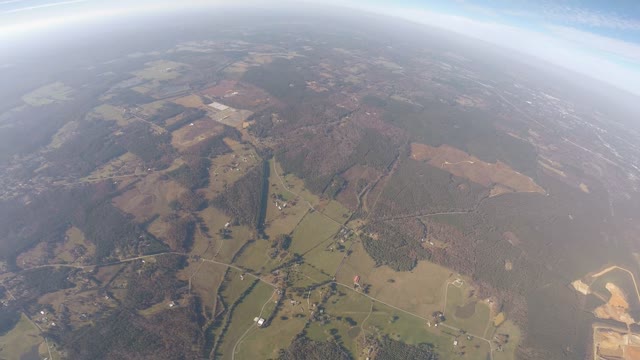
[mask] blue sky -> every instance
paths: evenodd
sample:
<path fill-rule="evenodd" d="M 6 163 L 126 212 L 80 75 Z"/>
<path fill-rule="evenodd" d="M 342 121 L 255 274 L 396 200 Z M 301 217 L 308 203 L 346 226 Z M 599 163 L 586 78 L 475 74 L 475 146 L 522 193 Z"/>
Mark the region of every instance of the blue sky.
<path fill-rule="evenodd" d="M 163 11 L 173 11 L 190 7 L 236 4 L 271 6 L 295 6 L 302 3 L 311 3 L 332 6 L 344 6 L 387 15 L 411 21 L 438 27 L 497 44 L 607 82 L 640 95 L 640 0 L 461 0 L 438 1 L 432 0 L 302 0 L 296 1 L 252 0 L 182 0 L 178 1 L 158 0 L 0 0 L 0 41 L 5 37 L 18 37 L 24 34 L 45 32 L 51 27 L 85 23 L 90 26 L 91 21 L 129 13 L 148 13 L 152 10 Z"/>
<path fill-rule="evenodd" d="M 521 52 L 574 71 L 610 83 L 640 96 L 640 0 L 583 1 L 513 0 L 473 0 L 427 1 L 408 0 L 397 2 L 379 0 L 375 1 L 354 1 L 352 6 L 446 29 L 471 37 L 491 42 L 506 48 Z"/>

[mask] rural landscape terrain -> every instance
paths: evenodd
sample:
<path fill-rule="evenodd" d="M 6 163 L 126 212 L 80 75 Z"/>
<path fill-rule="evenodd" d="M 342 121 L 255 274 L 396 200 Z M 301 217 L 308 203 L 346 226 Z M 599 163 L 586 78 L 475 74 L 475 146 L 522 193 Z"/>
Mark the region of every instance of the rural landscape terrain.
<path fill-rule="evenodd" d="M 383 26 L 366 31 L 353 24 L 340 23 L 330 30 L 307 18 L 294 31 L 276 21 L 190 33 L 152 45 L 122 46 L 122 52 L 92 52 L 99 64 L 82 57 L 50 56 L 47 77 L 25 71 L 18 61 L 0 69 L 2 76 L 19 79 L 17 88 L 1 89 L 0 111 L 0 359 L 491 359 L 640 359 L 640 241 L 640 154 L 636 128 L 629 128 L 621 115 L 593 101 L 587 91 L 565 96 L 562 85 L 545 81 L 546 72 L 503 57 L 499 49 L 483 52 L 458 37 L 446 42 L 426 31 L 419 41 L 388 34 Z"/>

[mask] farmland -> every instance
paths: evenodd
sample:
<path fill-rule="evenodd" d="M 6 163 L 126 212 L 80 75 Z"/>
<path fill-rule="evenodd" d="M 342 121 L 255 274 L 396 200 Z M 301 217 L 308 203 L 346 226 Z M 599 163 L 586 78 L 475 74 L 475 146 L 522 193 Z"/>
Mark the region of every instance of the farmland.
<path fill-rule="evenodd" d="M 16 94 L 0 99 L 0 319 L 8 331 L 0 337 L 2 358 L 45 357 L 44 335 L 56 354 L 78 359 L 111 358 L 295 359 L 329 355 L 337 359 L 425 358 L 493 360 L 587 358 L 592 344 L 601 344 L 602 353 L 619 355 L 619 323 L 635 331 L 640 314 L 640 303 L 634 281 L 638 274 L 639 170 L 632 166 L 640 156 L 633 144 L 636 136 L 617 127 L 626 122 L 582 95 L 563 101 L 561 87 L 521 69 L 516 61 L 500 61 L 474 48 L 456 50 L 457 41 L 442 41 L 452 35 L 418 36 L 425 42 L 417 46 L 397 26 L 351 32 L 367 21 L 314 23 L 310 17 L 299 18 L 300 31 L 292 31 L 275 16 L 273 23 L 249 16 L 240 21 L 215 22 L 200 33 L 195 23 L 163 36 L 162 48 L 146 42 L 160 36 L 146 31 L 137 46 L 108 59 L 106 48 L 90 53 L 101 61 L 65 54 L 69 64 L 43 63 L 42 72 L 61 66 L 49 76 L 23 71 Z M 25 337 L 21 346 L 7 346 Z"/>
<path fill-rule="evenodd" d="M 35 358 L 39 358 L 48 356 L 47 346 L 39 331 L 35 326 L 26 316 L 22 315 L 19 321 L 13 329 L 0 337 L 0 356 L 9 359 Z M 55 357 L 56 360 L 60 357 Z"/>

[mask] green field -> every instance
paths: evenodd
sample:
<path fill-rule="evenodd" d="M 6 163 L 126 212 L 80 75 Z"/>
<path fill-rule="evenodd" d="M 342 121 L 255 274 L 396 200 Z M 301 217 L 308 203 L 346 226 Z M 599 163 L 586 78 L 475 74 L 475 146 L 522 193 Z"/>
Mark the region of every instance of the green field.
<path fill-rule="evenodd" d="M 0 359 L 26 359 L 41 358 L 42 355 L 49 356 L 44 345 L 44 353 L 39 350 L 44 341 L 40 334 L 39 330 L 22 314 L 20 320 L 11 331 L 0 337 Z"/>
<path fill-rule="evenodd" d="M 215 259 L 222 262 L 230 263 L 234 256 L 252 236 L 251 230 L 246 226 L 234 226 L 230 228 L 232 232 L 230 239 L 221 239 L 220 236 L 216 248 Z"/>
<path fill-rule="evenodd" d="M 446 324 L 465 330 L 469 333 L 484 337 L 485 331 L 488 333 L 492 332 L 493 323 L 487 326 L 490 322 L 491 318 L 490 310 L 487 304 L 474 298 L 469 298 L 467 289 L 464 284 L 459 288 L 453 285 L 449 285 L 448 288 L 446 310 L 445 308 Z"/>
<path fill-rule="evenodd" d="M 246 276 L 242 280 L 240 276 L 242 273 L 234 269 L 229 268 L 222 286 L 221 296 L 227 306 L 228 306 L 235 302 L 238 297 L 245 291 L 247 290 L 254 280 L 254 278 Z"/>
<path fill-rule="evenodd" d="M 334 200 L 332 200 L 320 211 L 332 219 L 336 221 L 344 224 L 351 214 L 352 213 L 339 202 Z"/>
<path fill-rule="evenodd" d="M 73 89 L 70 87 L 60 82 L 56 82 L 51 84 L 43 86 L 23 96 L 22 100 L 26 103 L 32 106 L 40 106 L 47 105 L 62 101 L 67 101 L 72 99 Z"/>
<path fill-rule="evenodd" d="M 144 69 L 133 72 L 133 74 L 139 78 L 147 80 L 156 80 L 160 81 L 173 79 L 177 78 L 180 74 L 178 70 L 181 70 L 186 65 L 179 63 L 175 62 L 166 60 L 160 60 L 152 62 L 145 64 L 147 65 Z"/>
<path fill-rule="evenodd" d="M 333 277 L 340 264 L 346 256 L 346 252 L 351 246 L 351 240 L 348 240 L 343 243 L 336 241 L 330 241 L 313 249 L 304 255 L 305 262 L 319 269 L 327 275 Z M 338 246 L 342 247 L 342 251 L 338 250 Z"/>
<path fill-rule="evenodd" d="M 307 329 L 308 337 L 313 340 L 324 341 L 333 339 L 350 352 L 352 356 L 359 354 L 358 344 L 357 339 L 362 330 L 360 324 L 367 318 L 371 305 L 371 301 L 365 297 L 351 291 L 338 288 L 338 294 L 331 296 L 325 305 L 324 316 L 326 320 L 311 322 Z"/>
<path fill-rule="evenodd" d="M 238 347 L 235 358 L 240 360 L 245 359 L 251 360 L 272 358 L 276 357 L 279 349 L 287 348 L 298 333 L 303 330 L 306 321 L 306 317 L 299 317 L 287 316 L 284 321 L 281 316 L 277 316 L 267 328 L 256 328 L 250 331 Z"/>
<path fill-rule="evenodd" d="M 360 282 L 370 286 L 369 294 L 378 299 L 392 304 L 400 308 L 425 317 L 431 316 L 434 310 L 442 310 L 445 284 L 452 274 L 451 270 L 427 261 L 420 261 L 411 272 L 397 272 L 387 266 L 376 267 L 374 262 L 364 249 L 360 243 L 356 243 L 352 249 L 353 253 L 348 257 L 336 276 L 338 281 L 345 284 L 352 284 L 353 279 L 356 275 L 360 276 Z"/>
<path fill-rule="evenodd" d="M 235 307 L 230 320 L 230 324 L 223 336 L 222 341 L 218 347 L 218 353 L 221 354 L 219 358 L 224 359 L 231 359 L 234 348 L 238 342 L 249 328 L 257 326 L 253 321 L 255 317 L 259 317 L 268 318 L 270 314 L 269 310 L 273 311 L 273 306 L 268 307 L 268 302 L 274 303 L 272 298 L 274 288 L 260 281 L 243 300 Z"/>
<path fill-rule="evenodd" d="M 330 276 L 310 265 L 306 263 L 296 267 L 290 274 L 290 279 L 294 287 L 305 288 L 312 285 L 331 280 Z"/>
<path fill-rule="evenodd" d="M 292 243 L 290 248 L 290 252 L 295 253 L 304 254 L 303 255 L 317 246 L 322 246 L 321 244 L 330 240 L 339 230 L 339 225 L 318 212 L 309 212 L 296 228 L 293 233 L 292 239 Z"/>
<path fill-rule="evenodd" d="M 272 250 L 270 241 L 261 239 L 253 242 L 245 247 L 242 252 L 235 261 L 235 264 L 259 274 L 269 272 L 273 267 L 277 266 L 280 262 L 279 258 L 273 259 L 270 258 L 269 254 Z"/>
<path fill-rule="evenodd" d="M 493 358 L 495 360 L 511 360 L 516 358 L 516 352 L 522 335 L 520 329 L 512 321 L 508 320 L 501 325 L 496 329 L 495 334 L 509 334 L 509 342 L 503 346 L 502 351 L 494 351 Z"/>
<path fill-rule="evenodd" d="M 279 175 L 273 174 L 278 180 L 278 175 L 286 187 L 290 194 L 295 195 L 295 194 L 299 195 L 301 201 L 306 201 L 314 206 L 318 204 L 320 200 L 319 197 L 313 194 L 306 189 L 304 185 L 304 181 L 292 174 L 283 175 L 284 173 L 281 167 L 278 163 L 274 163 L 274 169 Z"/>

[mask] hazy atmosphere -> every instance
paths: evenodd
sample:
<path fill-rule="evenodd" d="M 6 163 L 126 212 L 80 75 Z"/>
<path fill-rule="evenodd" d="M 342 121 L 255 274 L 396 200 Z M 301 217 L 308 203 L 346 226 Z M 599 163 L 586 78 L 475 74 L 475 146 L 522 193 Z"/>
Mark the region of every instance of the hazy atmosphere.
<path fill-rule="evenodd" d="M 490 359 L 565 359 L 640 360 L 640 240 L 640 122 L 640 6 L 633 2 L 458 1 L 238 2 L 194 1 L 0 0 L 0 359 Z"/>

